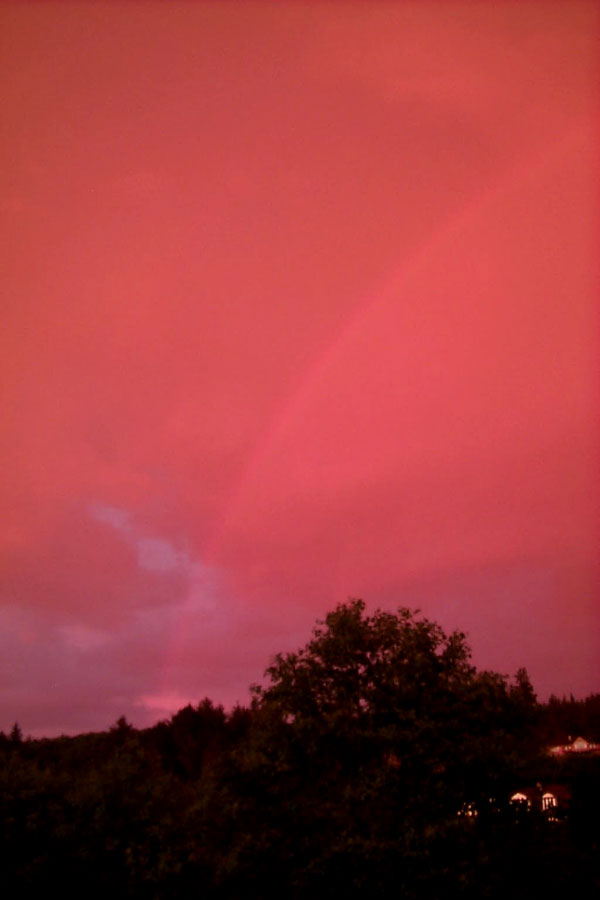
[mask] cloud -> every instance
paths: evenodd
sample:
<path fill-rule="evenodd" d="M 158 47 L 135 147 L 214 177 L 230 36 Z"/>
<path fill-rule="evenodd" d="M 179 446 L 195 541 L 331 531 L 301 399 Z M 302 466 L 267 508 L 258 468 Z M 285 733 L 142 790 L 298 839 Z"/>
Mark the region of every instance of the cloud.
<path fill-rule="evenodd" d="M 90 513 L 93 518 L 98 521 L 112 526 L 116 530 L 128 534 L 131 530 L 130 521 L 130 515 L 127 511 L 99 503 L 90 504 Z"/>
<path fill-rule="evenodd" d="M 0 613 L 0 674 L 5 687 L 0 693 L 0 728 L 8 728 L 17 719 L 28 734 L 50 734 L 63 729 L 79 730 L 107 726 L 123 713 L 139 725 L 151 724 L 168 710 L 162 695 L 197 702 L 219 684 L 206 674 L 222 660 L 221 641 L 228 641 L 230 604 L 220 585 L 219 573 L 190 554 L 186 545 L 163 536 L 149 536 L 130 510 L 95 501 L 83 507 L 68 504 L 46 519 L 43 535 L 31 534 L 20 559 L 15 554 L 3 572 L 4 593 Z M 186 653 L 178 659 L 175 654 L 182 628 L 186 633 Z M 235 688 L 221 685 L 221 699 L 229 701 Z"/>
<path fill-rule="evenodd" d="M 223 650 L 217 642 L 228 637 L 215 576 L 201 578 L 196 565 L 192 579 L 178 595 L 161 571 L 154 576 L 166 588 L 152 606 L 143 606 L 143 598 L 129 608 L 128 614 L 101 620 L 88 608 L 66 611 L 7 605 L 0 608 L 0 678 L 4 686 L 0 693 L 0 729 L 6 730 L 17 719 L 28 734 L 53 734 L 66 729 L 74 731 L 108 726 L 123 714 L 140 726 L 151 724 L 165 712 L 164 704 L 147 702 L 148 697 L 177 696 L 188 702 L 198 702 L 216 685 L 206 677 L 208 656 L 216 669 Z M 176 660 L 170 650 L 182 627 L 188 635 L 188 653 Z M 221 690 L 222 698 L 227 701 L 229 696 Z"/>
<path fill-rule="evenodd" d="M 157 694 L 143 695 L 139 699 L 139 705 L 144 709 L 150 711 L 152 715 L 161 718 L 170 716 L 185 706 L 190 702 L 189 696 L 170 691 Z"/>
<path fill-rule="evenodd" d="M 67 647 L 73 648 L 77 650 L 85 652 L 96 649 L 105 645 L 110 642 L 110 635 L 105 631 L 88 627 L 84 625 L 75 623 L 59 626 L 57 630 L 63 639 Z"/>
<path fill-rule="evenodd" d="M 110 526 L 119 533 L 137 550 L 137 561 L 140 568 L 153 572 L 161 572 L 166 573 L 180 570 L 184 572 L 191 572 L 198 564 L 194 564 L 190 559 L 186 550 L 176 548 L 174 543 L 163 537 L 147 536 L 132 524 L 132 515 L 127 511 L 98 503 L 94 503 L 89 506 L 91 518 Z"/>
<path fill-rule="evenodd" d="M 180 568 L 189 568 L 190 563 L 185 554 L 178 552 L 169 541 L 161 538 L 142 538 L 137 541 L 138 555 L 138 564 L 143 568 L 153 571 L 166 572 Z"/>

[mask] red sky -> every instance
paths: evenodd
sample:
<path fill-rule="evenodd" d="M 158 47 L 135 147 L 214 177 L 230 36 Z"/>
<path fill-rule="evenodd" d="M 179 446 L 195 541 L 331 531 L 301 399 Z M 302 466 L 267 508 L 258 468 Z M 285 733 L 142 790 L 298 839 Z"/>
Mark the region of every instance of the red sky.
<path fill-rule="evenodd" d="M 91 3 L 4 3 L 0 8 L 2 76 L 2 379 L 3 411 L 0 630 L 0 730 L 18 720 L 27 735 L 107 728 L 123 713 L 139 727 L 167 716 L 188 701 L 244 702 L 274 653 L 302 645 L 317 618 L 348 596 L 363 596 L 371 608 L 417 607 L 447 628 L 467 631 L 476 664 L 510 674 L 524 664 L 539 695 L 600 691 L 600 611 L 598 229 L 600 212 L 598 111 L 600 6 L 585 2 L 419 2 L 410 3 Z"/>

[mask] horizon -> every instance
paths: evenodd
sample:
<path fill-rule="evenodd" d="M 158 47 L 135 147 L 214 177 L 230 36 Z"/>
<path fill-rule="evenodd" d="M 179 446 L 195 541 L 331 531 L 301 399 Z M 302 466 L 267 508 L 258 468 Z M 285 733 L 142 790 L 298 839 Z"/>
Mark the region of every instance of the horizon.
<path fill-rule="evenodd" d="M 228 717 L 238 708 L 251 709 L 252 689 L 257 685 L 264 685 L 268 667 L 264 667 L 262 677 L 248 684 L 243 698 L 228 702 L 220 703 L 207 696 L 194 699 L 171 697 L 169 701 L 169 711 L 167 715 L 150 722 L 146 721 L 141 725 L 137 725 L 123 715 L 101 727 L 97 727 L 83 731 L 64 730 L 27 732 L 22 728 L 22 723 L 16 718 L 11 727 L 18 726 L 24 740 L 50 740 L 62 737 L 76 737 L 88 734 L 103 733 L 111 731 L 121 719 L 125 719 L 128 725 L 135 730 L 142 730 L 155 727 L 160 724 L 167 724 L 185 707 L 199 708 L 207 700 L 216 708 L 221 708 Z M 600 691 L 593 691 L 585 696 L 576 697 L 571 693 L 569 698 L 565 692 L 551 693 L 543 699 L 538 694 L 534 683 L 532 685 L 537 704 L 544 705 L 554 698 L 562 702 L 582 702 L 594 696 L 600 696 Z M 517 671 L 509 673 L 483 669 L 475 666 L 478 672 L 488 671 L 503 677 L 509 687 L 516 683 Z M 312 637 L 317 626 L 324 624 L 324 619 L 318 618 L 306 638 L 304 648 Z M 418 621 L 428 617 L 422 616 L 419 609 L 410 610 Z M 366 616 L 382 611 L 379 609 L 371 609 L 365 604 Z M 269 658 L 268 665 L 272 665 L 277 657 L 275 653 Z M 0 729 L 1 734 L 9 735 L 12 728 Z M 467 633 L 465 636 L 467 650 L 471 650 Z M 303 648 L 298 647 L 286 652 L 295 652 Z M 398 611 L 389 607 L 390 612 Z M 473 665 L 471 652 L 469 659 Z M 348 598 L 349 601 L 358 598 Z M 519 667 L 527 671 L 526 667 Z"/>
<path fill-rule="evenodd" d="M 152 722 L 138 726 L 122 714 L 113 722 L 107 724 L 103 727 L 84 731 L 57 731 L 53 733 L 26 733 L 17 719 L 9 729 L 0 729 L 0 734 L 9 737 L 11 730 L 18 727 L 22 741 L 33 740 L 47 740 L 107 733 L 118 727 L 121 721 L 125 721 L 126 725 L 136 731 L 151 729 L 163 724 L 169 725 L 180 712 L 187 708 L 200 709 L 207 701 L 214 709 L 222 709 L 225 715 L 229 717 L 237 710 L 252 710 L 252 689 L 259 685 L 263 686 L 267 672 L 265 668 L 261 680 L 248 684 L 246 702 L 237 700 L 228 704 L 214 702 L 208 695 L 195 701 L 187 700 L 167 715 Z M 568 698 L 565 693 L 551 694 L 543 700 L 538 696 L 534 685 L 532 685 L 536 705 L 541 706 L 547 705 L 553 700 L 563 703 L 582 703 L 594 697 L 600 697 L 600 691 L 594 691 L 584 697 L 575 697 L 572 693 Z M 517 672 L 505 674 L 477 668 L 478 673 L 489 672 L 494 675 L 501 675 L 509 688 L 517 684 Z M 574 744 L 576 740 L 585 739 L 585 735 L 569 737 L 568 745 Z M 317 625 L 324 624 L 324 620 L 319 619 L 313 626 L 312 636 Z M 369 615 L 382 611 L 365 609 L 365 613 Z M 549 747 L 549 750 L 566 750 L 563 745 L 559 747 Z M 419 620 L 419 610 L 412 610 L 413 615 Z M 269 666 L 275 662 L 275 654 L 270 659 Z M 600 745 L 593 744 L 597 749 Z M 469 649 L 468 639 L 466 644 Z M 358 598 L 347 598 L 350 600 Z"/>
<path fill-rule="evenodd" d="M 0 599 L 0 730 L 8 732 L 16 720 L 30 736 L 106 729 L 121 716 L 141 728 L 205 697 L 228 708 L 243 702 L 274 654 L 302 647 L 316 620 L 348 597 L 364 597 L 369 609 L 415 608 L 448 631 L 465 631 L 475 666 L 509 675 L 526 667 L 539 700 L 563 693 L 581 698 L 600 691 L 600 344 L 598 236 L 600 232 L 598 5 L 587 1 L 479 5 L 468 2 L 220 4 L 66 3 L 1 4 L 5 100 L 2 185 L 5 257 L 1 372 L 6 400 Z"/>

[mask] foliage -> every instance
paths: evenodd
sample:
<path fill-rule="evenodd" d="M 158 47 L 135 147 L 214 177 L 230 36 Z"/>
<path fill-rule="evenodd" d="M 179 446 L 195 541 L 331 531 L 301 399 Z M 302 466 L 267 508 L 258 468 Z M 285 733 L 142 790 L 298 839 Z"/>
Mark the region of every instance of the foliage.
<path fill-rule="evenodd" d="M 582 700 L 577 700 L 572 696 L 559 698 L 553 695 L 549 699 L 547 703 L 542 705 L 539 710 L 540 727 L 545 743 L 552 745 L 564 744 L 578 736 L 583 736 L 591 741 L 600 743 L 600 693 L 595 693 Z"/>
<path fill-rule="evenodd" d="M 495 673 L 475 671 L 463 633 L 445 634 L 441 627 L 404 609 L 367 615 L 364 601 L 354 600 L 336 607 L 315 629 L 311 640 L 299 652 L 278 655 L 267 671 L 268 685 L 254 687 L 254 725 L 249 739 L 236 758 L 236 786 L 239 810 L 253 828 L 231 844 L 231 851 L 223 860 L 222 873 L 231 890 L 255 877 L 257 887 L 265 877 L 278 878 L 282 889 L 301 896 L 327 883 L 335 893 L 382 895 L 401 885 L 406 896 L 427 889 L 433 897 L 444 880 L 441 873 L 452 863 L 445 857 L 451 848 L 467 839 L 457 813 L 466 801 L 487 801 L 490 794 L 507 796 L 518 760 L 519 734 L 525 711 L 536 703 L 524 671 L 513 688 Z M 445 861 L 437 874 L 431 865 L 432 854 Z"/>
<path fill-rule="evenodd" d="M 525 670 L 519 670 L 513 683 L 496 673 L 476 671 L 463 633 L 447 634 L 436 624 L 409 611 L 367 613 L 364 602 L 355 599 L 334 609 L 317 625 L 305 648 L 275 657 L 262 687 L 255 687 L 252 707 L 225 711 L 207 699 L 142 732 L 121 717 L 107 732 L 50 740 L 24 740 L 17 725 L 9 736 L 0 734 L 0 850 L 5 889 L 30 892 L 56 889 L 63 896 L 162 898 L 261 898 L 282 892 L 291 897 L 391 897 L 437 900 L 458 896 L 470 900 L 562 895 L 573 889 L 593 895 L 600 889 L 598 807 L 600 803 L 600 757 L 559 759 L 539 756 L 540 744 L 561 716 L 594 715 L 595 705 L 562 700 L 539 705 Z M 554 824 L 540 813 L 520 814 L 506 802 L 516 786 L 541 780 L 569 784 L 573 802 L 567 818 Z M 458 815 L 467 803 L 480 812 L 476 818 Z"/>
<path fill-rule="evenodd" d="M 358 762 L 391 769 L 402 768 L 402 781 L 405 786 L 410 772 L 419 783 L 419 794 L 439 780 L 448 791 L 450 784 L 462 792 L 485 771 L 487 782 L 502 770 L 523 742 L 523 726 L 535 707 L 535 698 L 524 669 L 518 673 L 516 687 L 508 686 L 506 679 L 494 673 L 477 671 L 472 665 L 464 633 L 445 634 L 440 626 L 403 608 L 396 614 L 380 611 L 367 616 L 364 601 L 356 600 L 340 605 L 319 624 L 307 646 L 296 653 L 278 655 L 267 671 L 269 686 L 254 688 L 256 710 L 272 720 L 305 755 L 316 752 L 320 763 L 354 769 Z M 444 773 L 443 780 L 432 776 Z"/>

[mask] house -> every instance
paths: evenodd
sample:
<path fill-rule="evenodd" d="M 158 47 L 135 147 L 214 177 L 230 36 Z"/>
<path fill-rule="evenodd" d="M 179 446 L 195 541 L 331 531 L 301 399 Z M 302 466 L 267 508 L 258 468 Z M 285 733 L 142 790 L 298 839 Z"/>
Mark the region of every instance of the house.
<path fill-rule="evenodd" d="M 534 786 L 527 786 L 511 795 L 510 802 L 513 808 L 525 811 L 536 811 L 541 812 L 551 821 L 558 821 L 564 817 L 570 805 L 572 796 L 570 786 L 564 783 L 548 783 L 543 785 L 539 782 Z"/>
<path fill-rule="evenodd" d="M 559 745 L 550 747 L 548 751 L 551 755 L 558 756 L 573 754 L 589 754 L 593 755 L 600 754 L 600 744 L 590 742 L 582 737 L 578 737 L 566 745 Z"/>

